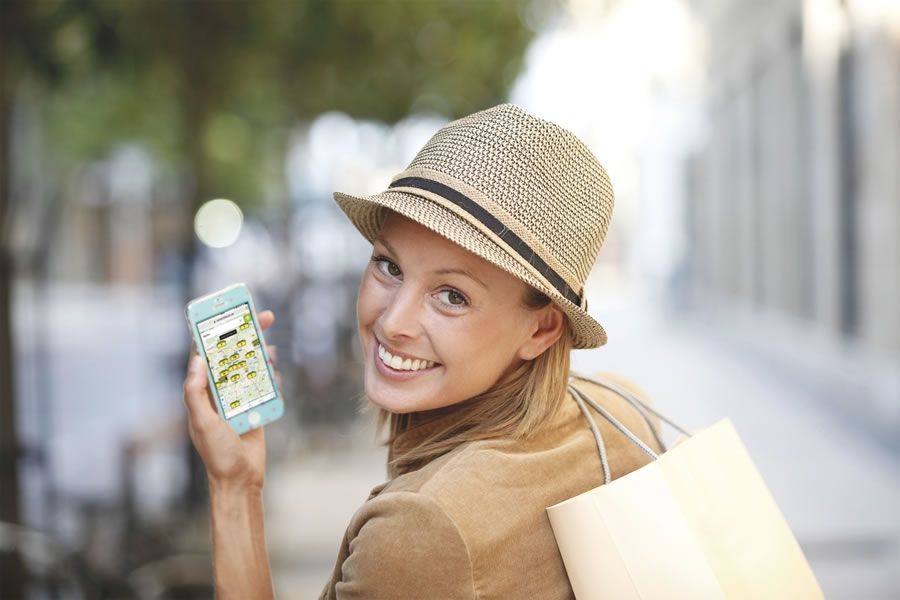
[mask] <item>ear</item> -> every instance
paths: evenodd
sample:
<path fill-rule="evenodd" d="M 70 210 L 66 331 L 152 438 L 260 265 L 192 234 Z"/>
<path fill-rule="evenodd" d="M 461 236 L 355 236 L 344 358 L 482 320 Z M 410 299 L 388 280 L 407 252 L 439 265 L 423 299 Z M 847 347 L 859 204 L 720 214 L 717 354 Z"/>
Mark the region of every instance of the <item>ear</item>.
<path fill-rule="evenodd" d="M 564 332 L 566 316 L 558 306 L 552 302 L 547 305 L 535 311 L 533 320 L 530 326 L 530 335 L 520 347 L 517 355 L 524 360 L 531 360 L 537 357 L 556 342 Z"/>

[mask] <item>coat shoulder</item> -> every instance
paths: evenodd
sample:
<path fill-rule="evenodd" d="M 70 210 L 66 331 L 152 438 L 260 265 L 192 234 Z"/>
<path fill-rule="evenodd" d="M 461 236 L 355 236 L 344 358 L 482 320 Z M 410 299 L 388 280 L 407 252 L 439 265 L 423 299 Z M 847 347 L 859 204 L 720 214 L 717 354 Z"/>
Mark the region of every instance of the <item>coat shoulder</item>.
<path fill-rule="evenodd" d="M 412 589 L 423 597 L 440 598 L 475 598 L 475 592 L 469 550 L 456 524 L 444 508 L 429 495 L 410 491 L 395 491 L 379 495 L 366 502 L 355 515 L 348 530 L 348 555 L 340 564 L 334 588 L 338 598 L 391 598 L 408 597 Z"/>

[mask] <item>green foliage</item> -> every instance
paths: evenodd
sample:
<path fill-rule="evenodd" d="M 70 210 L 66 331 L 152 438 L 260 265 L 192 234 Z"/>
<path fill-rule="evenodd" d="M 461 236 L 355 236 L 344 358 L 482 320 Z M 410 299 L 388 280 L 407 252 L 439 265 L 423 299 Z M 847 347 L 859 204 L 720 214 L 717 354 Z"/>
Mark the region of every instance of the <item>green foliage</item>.
<path fill-rule="evenodd" d="M 291 125 L 329 110 L 343 111 L 355 117 L 394 123 L 414 111 L 432 111 L 454 118 L 502 101 L 521 64 L 523 51 L 533 34 L 522 22 L 523 0 L 255 0 L 81 0 L 68 2 L 44 0 L 5 0 L 5 10 L 19 20 L 14 41 L 3 43 L 15 82 L 38 103 L 53 146 L 67 162 L 75 164 L 102 156 L 123 140 L 144 142 L 159 159 L 189 172 L 199 183 L 199 192 L 244 199 L 259 198 L 266 177 L 273 177 L 271 165 L 280 163 L 286 132 Z"/>

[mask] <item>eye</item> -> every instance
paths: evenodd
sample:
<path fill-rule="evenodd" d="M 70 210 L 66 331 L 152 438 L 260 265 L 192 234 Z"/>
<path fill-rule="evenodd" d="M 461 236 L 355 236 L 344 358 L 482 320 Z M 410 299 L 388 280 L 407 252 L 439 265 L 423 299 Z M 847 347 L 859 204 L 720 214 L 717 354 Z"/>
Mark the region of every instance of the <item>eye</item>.
<path fill-rule="evenodd" d="M 372 261 L 381 272 L 392 277 L 398 277 L 402 273 L 396 264 L 384 256 L 377 255 L 372 257 Z M 386 269 L 381 266 L 385 265 Z"/>
<path fill-rule="evenodd" d="M 446 289 L 448 290 L 443 290 L 438 294 L 447 294 L 447 301 L 442 303 L 454 309 L 461 309 L 468 305 L 469 303 L 465 296 L 455 289 Z"/>

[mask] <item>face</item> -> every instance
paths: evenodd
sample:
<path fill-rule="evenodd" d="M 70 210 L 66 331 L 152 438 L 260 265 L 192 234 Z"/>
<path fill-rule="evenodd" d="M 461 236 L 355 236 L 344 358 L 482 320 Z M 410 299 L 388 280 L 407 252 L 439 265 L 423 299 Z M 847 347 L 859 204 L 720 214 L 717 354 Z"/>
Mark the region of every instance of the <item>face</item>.
<path fill-rule="evenodd" d="M 374 243 L 372 257 L 363 274 L 357 304 L 359 335 L 365 359 L 365 386 L 367 397 L 374 403 L 391 412 L 403 413 L 441 408 L 467 400 L 483 392 L 526 360 L 533 359 L 560 336 L 564 315 L 552 304 L 534 312 L 520 304 L 528 285 L 508 273 L 423 226 L 389 210 L 380 235 Z M 384 365 L 383 358 L 389 360 L 393 366 Z"/>

